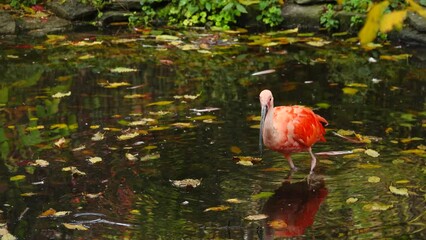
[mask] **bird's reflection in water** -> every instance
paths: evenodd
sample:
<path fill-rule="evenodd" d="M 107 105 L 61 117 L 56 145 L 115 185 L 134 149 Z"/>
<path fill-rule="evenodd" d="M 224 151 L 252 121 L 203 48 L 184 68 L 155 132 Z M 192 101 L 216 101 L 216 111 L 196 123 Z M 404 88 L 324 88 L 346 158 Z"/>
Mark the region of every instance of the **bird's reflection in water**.
<path fill-rule="evenodd" d="M 291 180 L 287 180 L 282 183 L 281 187 L 276 190 L 274 194 L 265 204 L 263 210 L 264 214 L 268 215 L 265 230 L 265 239 L 274 239 L 274 237 L 291 237 L 303 235 L 306 228 L 312 225 L 319 207 L 326 197 L 328 193 L 323 177 L 311 175 L 309 181 L 305 180 L 292 183 Z"/>

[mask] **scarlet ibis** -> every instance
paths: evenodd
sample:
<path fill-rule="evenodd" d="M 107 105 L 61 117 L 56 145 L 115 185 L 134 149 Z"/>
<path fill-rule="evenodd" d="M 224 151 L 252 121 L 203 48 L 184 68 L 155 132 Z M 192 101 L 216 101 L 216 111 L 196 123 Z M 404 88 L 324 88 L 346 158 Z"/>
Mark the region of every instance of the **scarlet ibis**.
<path fill-rule="evenodd" d="M 274 102 L 272 92 L 269 90 L 263 90 L 259 96 L 261 107 L 261 116 L 259 140 L 259 148 L 262 155 L 262 139 L 265 146 L 272 150 L 282 153 L 288 161 L 292 170 L 297 170 L 290 155 L 297 152 L 308 151 L 312 157 L 311 164 L 311 174 L 316 165 L 316 158 L 312 151 L 312 146 L 319 141 L 326 141 L 324 137 L 325 131 L 322 123 L 327 124 L 329 123 L 322 117 L 316 114 L 310 109 L 306 107 L 294 105 L 295 106 L 282 106 L 274 107 Z"/>

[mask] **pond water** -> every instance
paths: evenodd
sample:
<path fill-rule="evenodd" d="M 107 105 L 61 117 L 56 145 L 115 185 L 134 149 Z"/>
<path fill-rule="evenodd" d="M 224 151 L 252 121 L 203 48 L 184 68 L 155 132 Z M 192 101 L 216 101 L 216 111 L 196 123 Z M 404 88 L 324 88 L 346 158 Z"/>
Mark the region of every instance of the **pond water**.
<path fill-rule="evenodd" d="M 177 32 L 162 30 L 142 34 L 113 36 L 90 33 L 51 36 L 47 39 L 1 39 L 0 44 L 0 159 L 0 196 L 2 234 L 9 233 L 19 239 L 267 239 L 293 237 L 298 239 L 425 239 L 425 206 L 426 194 L 425 137 L 426 55 L 424 50 L 388 45 L 366 51 L 350 41 L 335 39 L 330 43 L 323 39 L 279 32 L 270 34 Z M 279 153 L 265 150 L 261 161 L 249 166 L 238 161 L 243 156 L 250 160 L 259 157 L 258 140 L 259 92 L 266 88 L 273 90 L 276 105 L 300 104 L 310 107 L 328 120 L 326 143 L 317 143 L 312 150 L 319 154 L 315 174 L 308 179 L 310 158 L 308 153 L 293 154 L 293 159 L 299 170 L 291 174 L 286 160 Z M 193 179 L 194 187 L 177 185 L 188 179 Z M 345 151 L 345 154 L 333 155 L 333 151 Z"/>

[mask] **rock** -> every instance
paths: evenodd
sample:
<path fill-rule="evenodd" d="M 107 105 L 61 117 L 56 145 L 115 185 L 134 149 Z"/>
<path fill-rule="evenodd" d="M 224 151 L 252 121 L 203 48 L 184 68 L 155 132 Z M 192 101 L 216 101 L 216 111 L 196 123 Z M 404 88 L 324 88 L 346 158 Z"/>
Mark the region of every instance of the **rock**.
<path fill-rule="evenodd" d="M 109 4 L 107 8 L 113 10 L 121 10 L 136 11 L 140 11 L 141 9 L 141 5 L 140 0 L 112 0 L 110 4 Z"/>
<path fill-rule="evenodd" d="M 396 31 L 392 32 L 389 36 L 391 40 L 396 40 L 403 43 L 408 45 L 419 46 L 426 46 L 426 33 L 422 33 L 411 27 L 407 26 L 408 27 L 404 27 L 401 31 L 397 32 Z"/>
<path fill-rule="evenodd" d="M 18 28 L 23 32 L 28 32 L 29 35 L 38 36 L 44 36 L 47 34 L 61 32 L 70 31 L 72 28 L 72 24 L 70 21 L 60 18 L 56 16 L 51 16 L 46 19 L 27 17 L 23 18 L 18 21 Z"/>
<path fill-rule="evenodd" d="M 110 11 L 108 12 L 104 12 L 99 20 L 99 24 L 104 27 L 107 26 L 112 23 L 117 22 L 128 22 L 129 14 L 129 12 L 125 11 Z"/>
<path fill-rule="evenodd" d="M 288 3 L 283 6 L 282 11 L 282 16 L 284 17 L 284 21 L 281 27 L 288 28 L 292 28 L 299 27 L 300 30 L 305 31 L 318 31 L 320 28 L 320 17 L 323 12 L 325 5 L 312 5 L 302 6 L 295 4 Z"/>
<path fill-rule="evenodd" d="M 54 14 L 62 18 L 70 20 L 90 20 L 97 16 L 97 10 L 93 7 L 89 5 L 81 3 L 79 0 L 68 0 L 64 1 L 60 0 L 47 1 L 46 5 Z"/>
<path fill-rule="evenodd" d="M 332 3 L 336 1 L 332 0 L 294 0 L 295 3 L 301 5 L 312 5 L 317 4 Z"/>
<path fill-rule="evenodd" d="M 420 16 L 416 13 L 412 12 L 408 12 L 408 17 L 407 17 L 409 25 L 411 26 L 418 31 L 424 33 L 426 33 L 426 18 L 424 18 Z"/>
<path fill-rule="evenodd" d="M 14 35 L 16 32 L 16 23 L 12 16 L 9 14 L 5 12 L 0 12 L 0 34 L 3 35 Z"/>

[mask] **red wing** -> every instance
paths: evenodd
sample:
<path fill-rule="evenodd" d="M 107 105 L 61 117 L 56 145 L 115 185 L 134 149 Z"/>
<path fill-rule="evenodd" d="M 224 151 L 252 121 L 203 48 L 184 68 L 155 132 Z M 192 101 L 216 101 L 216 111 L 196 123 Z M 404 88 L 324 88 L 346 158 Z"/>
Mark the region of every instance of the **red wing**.
<path fill-rule="evenodd" d="M 312 145 L 318 141 L 326 141 L 324 137 L 325 130 L 321 122 L 328 124 L 326 120 L 320 116 L 315 114 L 313 111 L 308 108 L 303 107 L 299 107 L 294 111 L 296 114 L 293 120 L 294 126 L 294 138 L 299 142 L 308 147 L 312 146 Z"/>

